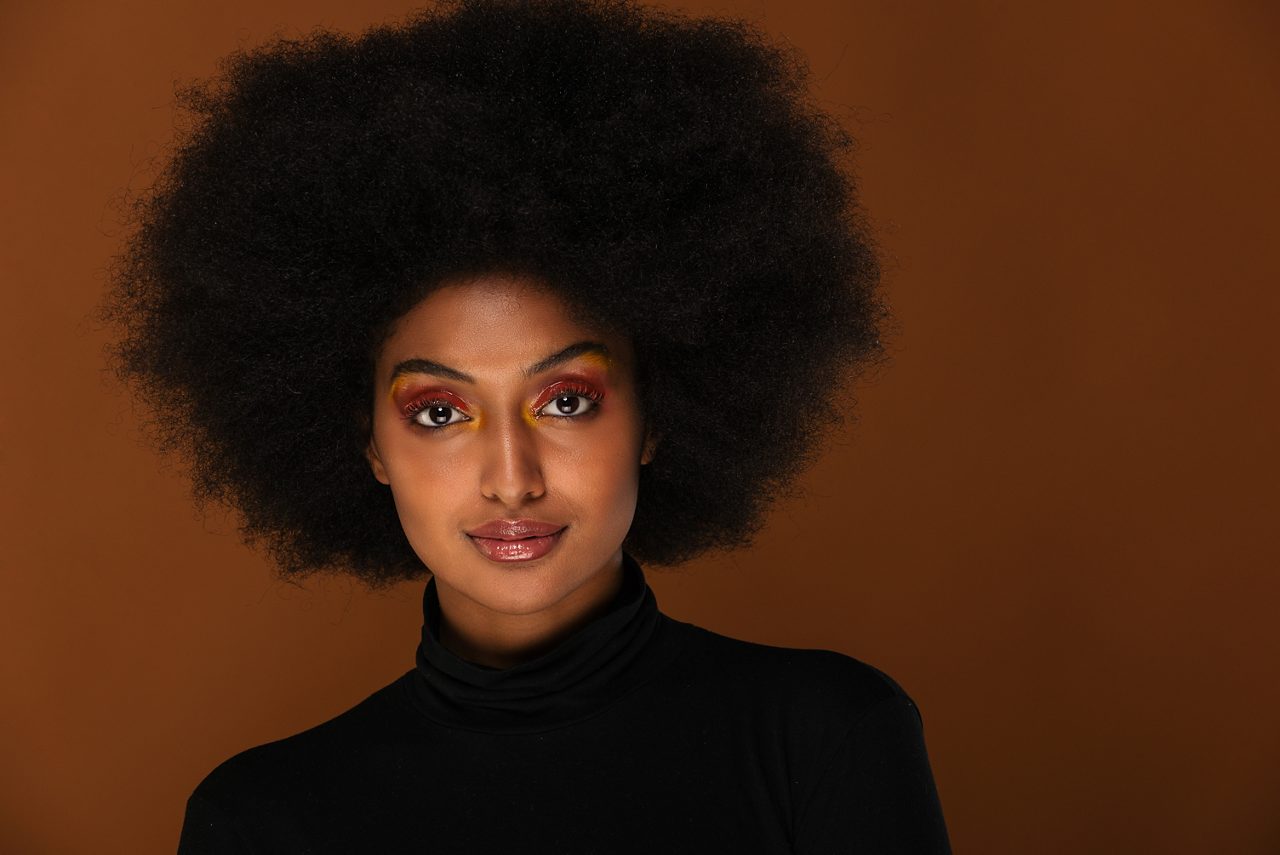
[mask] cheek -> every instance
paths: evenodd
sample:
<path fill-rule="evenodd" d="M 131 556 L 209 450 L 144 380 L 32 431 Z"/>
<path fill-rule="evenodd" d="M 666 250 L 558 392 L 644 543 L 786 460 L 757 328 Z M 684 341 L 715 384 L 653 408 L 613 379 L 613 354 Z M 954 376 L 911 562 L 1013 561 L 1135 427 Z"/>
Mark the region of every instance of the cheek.
<path fill-rule="evenodd" d="M 425 534 L 447 527 L 453 505 L 466 495 L 469 471 L 466 466 L 459 465 L 457 459 L 445 455 L 424 453 L 422 448 L 400 448 L 393 467 L 389 469 L 391 493 L 405 533 L 417 531 Z"/>
<path fill-rule="evenodd" d="M 558 483 L 565 492 L 572 492 L 587 513 L 611 513 L 628 514 L 632 512 L 639 479 L 639 447 L 629 440 L 625 427 L 603 425 L 597 440 L 565 449 L 554 461 L 548 459 L 546 473 L 550 486 Z"/>
<path fill-rule="evenodd" d="M 581 517 L 627 517 L 633 514 L 639 479 L 640 430 L 635 414 L 630 410 L 613 412 L 587 429 L 549 427 L 532 429 L 532 450 L 553 503 L 563 502 Z M 390 479 L 390 487 L 403 529 L 424 535 L 456 528 L 458 518 L 474 518 L 477 505 L 486 505 L 480 490 L 485 451 L 470 433 L 446 442 L 404 434 L 389 428 L 378 439 Z"/>

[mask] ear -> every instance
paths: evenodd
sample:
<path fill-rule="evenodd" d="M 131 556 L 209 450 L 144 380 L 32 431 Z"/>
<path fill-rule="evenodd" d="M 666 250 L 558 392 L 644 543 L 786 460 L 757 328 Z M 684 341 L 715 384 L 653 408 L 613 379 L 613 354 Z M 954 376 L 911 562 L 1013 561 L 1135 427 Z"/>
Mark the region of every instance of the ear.
<path fill-rule="evenodd" d="M 389 477 L 378 452 L 372 436 L 365 450 L 365 456 L 369 463 L 376 480 L 385 485 L 389 485 Z"/>
<path fill-rule="evenodd" d="M 640 462 L 641 466 L 646 465 L 652 461 L 659 441 L 649 428 L 646 427 L 645 435 Z"/>

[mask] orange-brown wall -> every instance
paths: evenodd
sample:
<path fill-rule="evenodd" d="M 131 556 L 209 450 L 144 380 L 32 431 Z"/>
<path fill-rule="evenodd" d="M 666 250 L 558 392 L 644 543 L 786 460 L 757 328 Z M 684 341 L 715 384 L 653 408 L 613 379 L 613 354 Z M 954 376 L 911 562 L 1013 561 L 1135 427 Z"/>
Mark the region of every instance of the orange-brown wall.
<path fill-rule="evenodd" d="M 1267 2 L 1054 3 L 687 0 L 682 9 L 746 16 L 810 57 L 817 97 L 863 140 L 857 169 L 889 262 L 884 284 L 900 323 L 892 366 L 861 388 L 861 422 L 804 478 L 808 497 L 781 505 L 754 549 L 650 577 L 666 612 L 729 634 L 774 644 L 836 648 L 891 672 L 918 701 L 953 843 L 963 853 L 1274 853 L 1280 850 L 1280 727 L 1276 436 L 1280 93 L 1280 13 Z M 240 749 L 301 730 L 350 706 L 410 666 L 420 620 L 418 583 L 376 597 L 343 580 L 316 580 L 301 589 L 273 581 L 266 559 L 238 544 L 230 516 L 196 517 L 179 470 L 140 445 L 135 412 L 100 368 L 104 334 L 88 320 L 122 231 L 111 201 L 146 175 L 145 163 L 171 135 L 173 83 L 209 74 L 229 49 L 320 25 L 348 30 L 404 15 L 411 5 L 393 0 L 60 1 L 6 0 L 0 5 L 0 390 L 0 604 L 0 757 L 0 852 L 129 853 L 173 851 L 187 793 L 214 764 Z M 822 562 L 815 542 L 844 539 L 848 559 Z"/>

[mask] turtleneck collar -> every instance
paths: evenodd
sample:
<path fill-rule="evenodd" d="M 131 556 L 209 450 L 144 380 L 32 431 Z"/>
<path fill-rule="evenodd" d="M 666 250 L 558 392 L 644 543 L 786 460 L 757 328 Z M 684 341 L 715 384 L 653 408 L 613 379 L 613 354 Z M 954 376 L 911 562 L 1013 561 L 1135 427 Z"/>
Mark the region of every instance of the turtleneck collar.
<path fill-rule="evenodd" d="M 448 726 L 485 731 L 527 732 L 559 726 L 593 715 L 656 672 L 666 662 L 671 633 L 662 631 L 669 621 L 661 614 L 639 564 L 624 552 L 622 584 L 608 609 L 543 655 L 506 669 L 495 669 L 462 659 L 439 643 L 440 607 L 434 577 L 427 583 L 423 598 L 424 621 L 412 679 L 412 693 L 415 703 L 428 718 Z"/>

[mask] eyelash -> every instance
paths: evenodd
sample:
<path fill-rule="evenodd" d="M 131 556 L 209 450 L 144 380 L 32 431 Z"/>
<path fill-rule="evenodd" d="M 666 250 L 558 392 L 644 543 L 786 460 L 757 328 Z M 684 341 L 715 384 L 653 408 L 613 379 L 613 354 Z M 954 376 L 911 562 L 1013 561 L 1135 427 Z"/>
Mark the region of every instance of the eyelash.
<path fill-rule="evenodd" d="M 603 397 L 602 393 L 587 386 L 571 383 L 563 383 L 558 386 L 555 394 L 548 398 L 539 410 L 544 409 L 563 397 L 582 397 L 591 402 L 590 407 L 581 413 L 553 416 L 560 419 L 579 419 L 595 413 Z M 432 397 L 413 402 L 404 408 L 404 418 L 415 426 L 431 431 L 436 431 L 469 421 L 470 417 L 442 425 L 426 424 L 418 419 L 419 414 L 433 407 L 446 407 L 466 415 L 465 411 L 449 400 L 438 397 Z M 534 418 L 542 418 L 535 411 Z"/>

